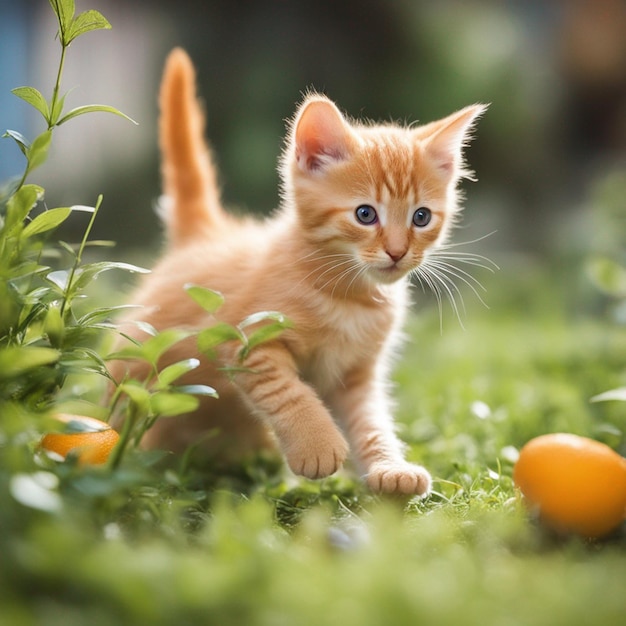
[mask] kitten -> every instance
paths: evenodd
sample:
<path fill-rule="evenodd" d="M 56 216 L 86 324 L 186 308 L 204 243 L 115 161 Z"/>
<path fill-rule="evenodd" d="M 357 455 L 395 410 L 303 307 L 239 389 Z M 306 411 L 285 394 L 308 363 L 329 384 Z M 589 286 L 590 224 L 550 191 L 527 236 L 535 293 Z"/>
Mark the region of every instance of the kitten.
<path fill-rule="evenodd" d="M 424 495 L 432 484 L 428 471 L 403 459 L 403 445 L 395 434 L 388 395 L 390 362 L 398 344 L 408 302 L 409 276 L 444 242 L 458 212 L 457 182 L 469 174 L 463 165 L 462 148 L 474 123 L 486 108 L 477 104 L 422 127 L 360 124 L 347 120 L 327 97 L 313 93 L 306 96 L 290 125 L 281 161 L 282 205 L 278 213 L 264 221 L 237 219 L 222 210 L 213 162 L 203 139 L 204 119 L 195 95 L 195 71 L 186 53 L 176 48 L 167 59 L 160 94 L 160 142 L 167 209 L 164 216 L 168 241 L 165 253 L 130 301 L 143 306 L 124 321 L 125 332 L 139 339 L 143 335 L 134 322 L 141 319 L 159 329 L 172 327 L 205 328 L 216 322 L 182 290 L 190 282 L 222 292 L 226 302 L 214 317 L 234 325 L 253 312 L 272 310 L 285 314 L 294 325 L 277 338 L 250 351 L 240 371 L 230 378 L 217 368 L 238 364 L 235 341 L 220 346 L 215 362 L 198 355 L 194 339 L 184 340 L 167 354 L 163 365 L 196 355 L 202 364 L 186 376 L 185 382 L 209 384 L 217 389 L 220 399 L 204 398 L 194 415 L 158 421 L 145 437 L 145 445 L 182 450 L 207 430 L 218 429 L 220 437 L 207 440 L 217 455 L 240 455 L 262 447 L 277 446 L 294 473 L 311 478 L 327 477 L 340 469 L 350 454 L 372 491 Z M 143 364 L 114 362 L 110 371 L 119 380 L 125 375 L 144 379 L 148 373 Z"/>

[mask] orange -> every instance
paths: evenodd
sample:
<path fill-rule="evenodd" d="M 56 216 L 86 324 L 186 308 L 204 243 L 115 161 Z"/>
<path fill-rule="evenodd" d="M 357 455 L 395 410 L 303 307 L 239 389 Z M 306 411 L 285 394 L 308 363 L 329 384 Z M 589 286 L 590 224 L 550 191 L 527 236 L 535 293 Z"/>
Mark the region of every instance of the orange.
<path fill-rule="evenodd" d="M 70 452 L 77 456 L 79 463 L 96 465 L 105 463 L 111 451 L 119 439 L 118 433 L 108 424 L 94 418 L 68 414 L 58 414 L 54 417 L 67 424 L 65 432 L 57 433 L 49 433 L 43 436 L 40 446 L 47 451 L 55 453 L 65 459 Z"/>
<path fill-rule="evenodd" d="M 595 538 L 607 535 L 622 523 L 626 507 L 626 460 L 606 445 L 590 439 L 571 434 L 558 433 L 540 436 L 530 441 L 522 448 L 513 473 L 514 482 L 518 486 L 531 510 L 536 511 L 542 521 L 558 531 L 575 533 L 585 537 Z"/>

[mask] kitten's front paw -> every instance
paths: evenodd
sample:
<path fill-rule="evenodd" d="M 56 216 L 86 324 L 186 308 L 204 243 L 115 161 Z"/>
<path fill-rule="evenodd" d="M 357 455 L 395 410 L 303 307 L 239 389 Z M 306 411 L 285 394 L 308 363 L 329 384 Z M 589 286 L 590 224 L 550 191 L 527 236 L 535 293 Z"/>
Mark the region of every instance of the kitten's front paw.
<path fill-rule="evenodd" d="M 366 475 L 367 485 L 375 492 L 391 494 L 418 495 L 423 496 L 429 493 L 431 486 L 431 477 L 428 471 L 423 467 L 402 461 L 394 463 L 390 462 L 382 462 L 374 464 Z"/>
<path fill-rule="evenodd" d="M 314 441 L 307 438 L 300 439 L 297 443 L 293 444 L 284 452 L 288 465 L 294 473 L 311 479 L 320 479 L 331 475 L 340 469 L 346 459 L 348 452 L 348 445 L 340 433 L 336 432 L 325 436 L 317 436 Z"/>

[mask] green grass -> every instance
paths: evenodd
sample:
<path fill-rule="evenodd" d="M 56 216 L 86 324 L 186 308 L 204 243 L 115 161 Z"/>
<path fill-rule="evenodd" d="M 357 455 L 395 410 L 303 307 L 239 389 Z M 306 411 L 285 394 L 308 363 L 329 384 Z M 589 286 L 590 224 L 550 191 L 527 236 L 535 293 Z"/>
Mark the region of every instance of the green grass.
<path fill-rule="evenodd" d="M 515 495 L 511 477 L 515 449 L 540 433 L 563 430 L 601 438 L 623 452 L 626 417 L 620 403 L 590 404 L 589 397 L 624 382 L 626 330 L 592 318 L 575 319 L 562 313 L 558 294 L 548 294 L 539 276 L 534 291 L 544 304 L 521 316 L 514 302 L 532 297 L 534 288 L 510 289 L 502 272 L 489 288 L 497 303 L 490 310 L 470 308 L 464 330 L 446 314 L 442 335 L 433 309 L 411 319 L 409 338 L 395 377 L 401 435 L 410 444 L 409 457 L 425 462 L 435 475 L 435 492 L 427 501 L 393 501 L 371 496 L 348 474 L 316 483 L 291 478 L 270 463 L 251 464 L 228 478 L 218 478 L 199 462 L 155 464 L 134 451 L 117 472 L 58 467 L 60 506 L 53 511 L 42 511 L 14 502 L 6 472 L 2 475 L 0 623 L 13 624 L 382 624 L 618 624 L 626 613 L 624 533 L 599 543 L 554 536 L 530 521 Z"/>

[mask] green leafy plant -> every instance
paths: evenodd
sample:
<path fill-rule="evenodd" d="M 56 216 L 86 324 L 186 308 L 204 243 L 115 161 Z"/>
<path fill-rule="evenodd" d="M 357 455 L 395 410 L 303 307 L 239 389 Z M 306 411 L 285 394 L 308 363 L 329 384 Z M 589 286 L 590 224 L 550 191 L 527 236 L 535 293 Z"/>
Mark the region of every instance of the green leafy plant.
<path fill-rule="evenodd" d="M 21 179 L 8 186 L 10 192 L 0 205 L 0 402 L 25 407 L 31 416 L 77 405 L 70 396 L 59 405 L 58 397 L 69 376 L 92 374 L 108 379 L 115 388 L 109 407 L 82 402 L 81 410 L 91 416 L 108 418 L 113 411 L 125 413 L 125 419 L 120 441 L 111 458 L 110 468 L 118 468 L 129 446 L 136 447 L 144 434 L 157 420 L 190 412 L 198 408 L 199 396 L 216 396 L 215 390 L 207 385 L 178 385 L 176 381 L 199 365 L 198 359 L 189 358 L 160 369 L 160 358 L 176 343 L 191 336 L 191 332 L 173 329 L 160 332 L 143 324 L 150 337 L 142 343 L 135 342 L 114 354 L 103 357 L 96 347 L 102 336 L 119 331 L 110 318 L 125 306 L 92 307 L 87 290 L 101 273 L 114 270 L 144 274 L 147 270 L 127 263 L 106 261 L 84 262 L 87 247 L 111 245 L 110 242 L 90 241 L 91 231 L 102 204 L 101 195 L 93 207 L 79 206 L 48 208 L 44 201 L 45 191 L 40 185 L 25 183 L 30 174 L 46 160 L 53 132 L 56 128 L 81 115 L 97 112 L 113 113 L 130 121 L 128 116 L 108 105 L 92 104 L 65 111 L 66 94 L 60 91 L 67 50 L 76 38 L 95 30 L 110 29 L 110 24 L 98 11 L 90 10 L 76 15 L 74 0 L 50 0 L 57 19 L 61 54 L 52 96 L 48 101 L 35 87 L 18 87 L 12 92 L 37 110 L 45 121 L 46 129 L 31 142 L 17 131 L 9 130 L 3 136 L 16 142 L 27 161 Z M 235 327 L 218 322 L 197 334 L 198 349 L 210 358 L 221 343 L 234 340 L 241 344 L 240 356 L 242 360 L 254 347 L 279 335 L 290 324 L 280 313 L 262 312 L 250 316 Z M 77 212 L 87 212 L 91 217 L 78 245 L 62 241 L 56 246 L 48 242 L 49 234 Z M 112 381 L 105 362 L 111 358 L 141 360 L 148 363 L 149 376 L 144 380 Z M 224 302 L 222 295 L 200 286 L 187 286 L 188 294 L 212 316 Z"/>

